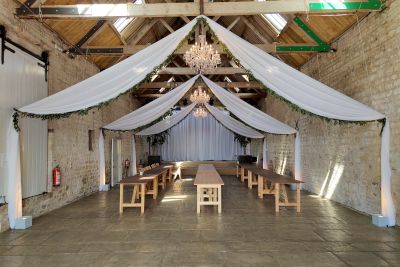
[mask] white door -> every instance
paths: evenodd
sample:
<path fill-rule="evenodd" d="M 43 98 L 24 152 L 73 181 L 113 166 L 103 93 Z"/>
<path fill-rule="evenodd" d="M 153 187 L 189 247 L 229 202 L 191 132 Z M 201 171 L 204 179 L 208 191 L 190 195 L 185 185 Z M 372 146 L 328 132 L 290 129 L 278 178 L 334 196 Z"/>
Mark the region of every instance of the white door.
<path fill-rule="evenodd" d="M 112 139 L 112 143 L 111 150 L 112 148 L 111 157 L 111 165 L 112 163 L 111 170 L 111 186 L 113 186 L 118 183 L 122 178 L 122 140 L 120 139 Z"/>

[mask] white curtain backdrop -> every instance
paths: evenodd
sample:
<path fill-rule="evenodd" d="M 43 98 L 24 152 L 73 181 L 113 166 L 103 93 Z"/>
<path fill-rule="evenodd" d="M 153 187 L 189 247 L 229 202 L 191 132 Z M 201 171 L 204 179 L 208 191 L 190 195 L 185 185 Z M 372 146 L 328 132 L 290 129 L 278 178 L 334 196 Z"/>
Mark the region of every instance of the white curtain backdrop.
<path fill-rule="evenodd" d="M 136 150 L 135 135 L 132 135 L 131 140 L 131 175 L 135 175 L 137 173 L 136 158 Z"/>
<path fill-rule="evenodd" d="M 222 124 L 227 128 L 236 133 L 246 137 L 253 138 L 263 138 L 263 134 L 262 134 L 247 126 L 232 117 L 228 114 L 226 114 L 218 109 L 218 108 L 212 106 L 207 103 L 205 103 L 205 105 L 207 109 L 211 114 L 213 116 Z"/>
<path fill-rule="evenodd" d="M 225 107 L 237 117 L 241 120 L 245 122 L 249 125 L 261 131 L 276 134 L 292 134 L 296 133 L 296 130 L 261 111 L 242 100 L 238 97 L 224 89 L 204 76 L 201 76 L 214 95 L 218 98 Z"/>
<path fill-rule="evenodd" d="M 264 137 L 263 142 L 263 167 L 264 169 L 268 169 L 268 154 L 267 141 L 267 137 Z"/>
<path fill-rule="evenodd" d="M 235 160 L 237 155 L 242 154 L 243 150 L 238 143 L 234 141 L 234 134 L 217 121 L 213 116 L 209 115 L 205 118 L 195 118 L 193 112 L 179 123 L 170 129 L 170 134 L 167 139 L 167 142 L 161 146 L 161 156 L 163 160 L 180 161 L 192 161 L 215 160 Z"/>
<path fill-rule="evenodd" d="M 100 128 L 99 133 L 99 143 L 98 141 L 99 149 L 99 174 L 100 178 L 99 185 L 99 190 L 102 191 L 104 190 L 106 176 L 105 178 L 105 166 L 104 147 L 104 136 L 102 131 Z"/>
<path fill-rule="evenodd" d="M 180 111 L 176 112 L 171 116 L 147 128 L 137 133 L 136 134 L 136 135 L 141 136 L 152 135 L 160 133 L 172 127 L 178 123 L 188 115 L 193 109 L 196 105 L 196 103 L 194 102 Z"/>
<path fill-rule="evenodd" d="M 9 177 L 8 184 L 8 190 L 9 194 L 8 201 L 8 214 L 10 227 L 11 229 L 15 228 L 15 223 L 16 219 L 22 217 L 22 199 L 21 176 L 20 155 L 19 138 L 19 134 L 15 131 L 14 126 L 12 118 L 9 123 L 8 132 L 8 141 L 6 146 L 7 160 L 7 177 Z"/>
<path fill-rule="evenodd" d="M 103 127 L 104 128 L 112 130 L 133 130 L 137 128 L 147 124 L 155 120 L 161 116 L 178 102 L 193 85 L 196 80 L 197 80 L 198 76 L 195 76 L 181 85 L 167 93 L 161 97 L 156 99 L 144 106 L 130 113 Z"/>

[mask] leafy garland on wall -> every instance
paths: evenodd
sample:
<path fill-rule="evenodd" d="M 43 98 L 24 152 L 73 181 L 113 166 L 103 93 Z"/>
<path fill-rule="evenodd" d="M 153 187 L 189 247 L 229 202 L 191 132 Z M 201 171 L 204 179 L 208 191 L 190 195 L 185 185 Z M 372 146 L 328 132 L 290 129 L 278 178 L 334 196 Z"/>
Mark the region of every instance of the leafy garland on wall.
<path fill-rule="evenodd" d="M 237 141 L 238 141 L 242 148 L 244 148 L 251 142 L 251 138 L 240 135 L 241 134 L 234 133 L 234 140 Z"/>
<path fill-rule="evenodd" d="M 219 43 L 221 45 L 222 49 L 227 55 L 228 57 L 232 59 L 235 64 L 241 68 L 244 69 L 249 78 L 249 81 L 253 81 L 258 83 L 262 85 L 262 89 L 275 98 L 283 102 L 287 105 L 294 111 L 301 113 L 303 115 L 307 115 L 321 119 L 328 122 L 334 122 L 334 124 L 348 124 L 348 123 L 360 125 L 364 125 L 369 121 L 347 121 L 336 119 L 328 118 L 308 111 L 302 108 L 279 95 L 274 91 L 268 87 L 264 85 L 261 81 L 254 77 L 254 76 L 250 70 L 245 68 L 240 62 L 240 60 L 235 57 L 224 43 L 219 40 L 215 33 L 204 18 L 199 18 L 198 20 L 203 22 L 207 28 L 211 35 L 212 40 L 215 44 Z M 382 124 L 381 134 L 386 121 L 385 118 L 376 120 Z"/>
<path fill-rule="evenodd" d="M 43 120 L 49 120 L 67 118 L 74 114 L 82 115 L 87 115 L 89 111 L 95 108 L 99 110 L 104 107 L 107 106 L 122 96 L 133 92 L 139 88 L 143 84 L 151 81 L 152 76 L 156 75 L 161 69 L 167 66 L 173 61 L 174 53 L 188 41 L 192 39 L 191 35 L 192 36 L 197 26 L 201 22 L 199 19 L 189 32 L 181 41 L 173 52 L 161 64 L 157 66 L 141 81 L 131 88 L 115 97 L 97 104 L 93 106 L 83 109 L 70 112 L 54 114 L 36 114 L 24 112 L 19 111 L 18 109 L 14 108 L 13 119 L 13 124 L 16 131 L 18 132 L 20 131 L 19 122 L 19 117 L 39 118 Z"/>

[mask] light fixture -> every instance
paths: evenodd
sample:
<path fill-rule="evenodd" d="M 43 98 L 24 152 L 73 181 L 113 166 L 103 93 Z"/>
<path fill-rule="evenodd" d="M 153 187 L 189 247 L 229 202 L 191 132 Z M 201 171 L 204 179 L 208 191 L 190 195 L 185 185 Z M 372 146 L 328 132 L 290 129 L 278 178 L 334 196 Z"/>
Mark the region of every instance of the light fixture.
<path fill-rule="evenodd" d="M 220 56 L 217 51 L 213 49 L 212 45 L 208 45 L 206 41 L 206 35 L 199 35 L 199 43 L 196 42 L 184 55 L 184 59 L 188 66 L 193 69 L 198 73 L 210 72 L 218 66 L 221 62 Z"/>
<path fill-rule="evenodd" d="M 201 86 L 197 86 L 199 87 L 190 95 L 190 100 L 193 104 L 193 102 L 200 103 L 208 103 L 210 100 L 210 96 L 206 93 L 205 89 L 204 91 Z"/>
<path fill-rule="evenodd" d="M 207 117 L 207 112 L 204 107 L 200 106 L 201 107 L 197 107 L 194 113 L 194 116 L 197 118 L 203 118 Z"/>

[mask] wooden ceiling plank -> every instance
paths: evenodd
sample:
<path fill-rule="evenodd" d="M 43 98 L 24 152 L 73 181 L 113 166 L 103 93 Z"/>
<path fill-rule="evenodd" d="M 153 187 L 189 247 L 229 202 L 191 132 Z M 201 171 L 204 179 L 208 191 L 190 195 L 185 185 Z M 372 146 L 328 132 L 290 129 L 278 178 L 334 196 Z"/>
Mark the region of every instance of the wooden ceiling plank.
<path fill-rule="evenodd" d="M 121 42 L 125 45 L 127 45 L 127 43 L 125 39 L 124 39 L 120 33 L 116 28 L 112 22 L 109 21 L 107 22 L 110 27 Z"/>

